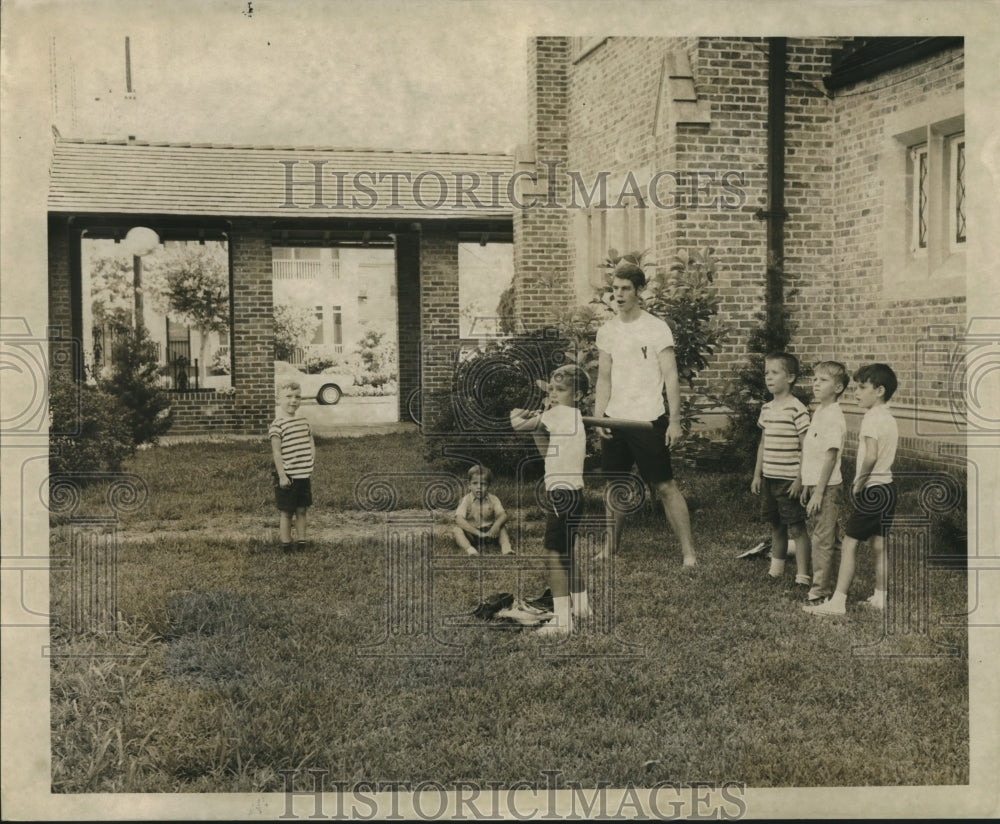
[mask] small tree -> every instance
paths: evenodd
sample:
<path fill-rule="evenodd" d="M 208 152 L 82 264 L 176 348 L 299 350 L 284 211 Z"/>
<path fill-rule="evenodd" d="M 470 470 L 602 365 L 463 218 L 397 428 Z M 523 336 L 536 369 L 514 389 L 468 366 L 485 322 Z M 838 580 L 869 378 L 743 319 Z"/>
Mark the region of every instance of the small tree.
<path fill-rule="evenodd" d="M 113 359 L 114 367 L 110 376 L 100 382 L 101 388 L 117 400 L 124 412 L 123 421 L 134 445 L 153 443 L 170 428 L 171 420 L 169 416 L 170 398 L 160 385 L 160 370 L 157 344 L 149 339 L 146 329 L 119 329 L 114 346 Z"/>
<path fill-rule="evenodd" d="M 370 386 L 378 388 L 396 379 L 398 364 L 397 348 L 395 343 L 387 338 L 384 330 L 370 329 L 360 339 L 356 350 L 357 366 L 355 377 L 357 386 Z"/>
<path fill-rule="evenodd" d="M 157 263 L 159 275 L 155 282 L 170 315 L 179 322 L 199 331 L 199 364 L 203 369 L 209 366 L 206 360 L 208 337 L 213 332 L 227 338 L 229 330 L 229 296 L 228 260 L 218 247 L 191 243 L 164 250 Z"/>
<path fill-rule="evenodd" d="M 295 304 L 274 304 L 274 356 L 276 360 L 292 361 L 296 348 L 303 348 L 309 344 L 316 332 L 317 320 L 312 307 Z"/>

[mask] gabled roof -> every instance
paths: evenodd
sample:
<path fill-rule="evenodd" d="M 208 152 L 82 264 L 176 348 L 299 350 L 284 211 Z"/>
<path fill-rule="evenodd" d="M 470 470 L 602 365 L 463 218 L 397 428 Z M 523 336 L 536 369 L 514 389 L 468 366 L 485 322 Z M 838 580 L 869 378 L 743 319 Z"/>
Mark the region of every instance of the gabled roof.
<path fill-rule="evenodd" d="M 513 210 L 506 191 L 515 164 L 512 155 L 277 146 L 273 147 L 104 140 L 66 139 L 56 135 L 50 174 L 48 209 L 52 213 L 143 214 L 301 218 L 349 217 L 354 218 L 482 219 L 511 217 Z"/>

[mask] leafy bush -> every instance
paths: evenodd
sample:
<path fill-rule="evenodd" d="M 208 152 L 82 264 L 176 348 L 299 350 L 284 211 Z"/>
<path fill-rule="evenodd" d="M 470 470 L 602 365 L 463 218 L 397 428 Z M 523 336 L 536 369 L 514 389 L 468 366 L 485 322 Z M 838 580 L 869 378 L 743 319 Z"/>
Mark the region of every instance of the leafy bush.
<path fill-rule="evenodd" d="M 135 446 L 154 442 L 169 429 L 172 421 L 169 416 L 170 398 L 160 385 L 161 368 L 158 359 L 157 344 L 150 339 L 144 327 L 138 330 L 124 329 L 116 336 L 112 361 L 115 366 L 110 376 L 100 382 L 101 388 L 118 400 L 123 410 L 124 423 L 131 435 L 131 441 Z"/>
<path fill-rule="evenodd" d="M 56 372 L 51 375 L 49 389 L 50 447 L 50 473 L 55 474 L 75 474 L 97 472 L 117 472 L 121 470 L 123 460 L 134 452 L 134 441 L 127 425 L 125 413 L 117 399 L 98 387 L 74 380 L 65 374 Z"/>
<path fill-rule="evenodd" d="M 344 354 L 335 350 L 332 346 L 313 345 L 309 347 L 302 365 L 302 370 L 309 374 L 318 374 L 335 367 L 339 367 L 345 360 Z"/>
<path fill-rule="evenodd" d="M 448 442 L 453 451 L 461 449 L 465 458 L 481 461 L 499 474 L 512 476 L 522 461 L 538 453 L 531 438 L 511 431 L 509 417 L 512 407 L 540 408 L 543 396 L 535 381 L 547 377 L 553 369 L 567 361 L 565 354 L 570 342 L 553 334 L 553 330 L 543 330 L 537 334 L 488 342 L 460 353 L 453 378 L 451 391 L 427 399 L 429 408 L 434 410 L 435 420 L 423 420 L 424 430 L 438 434 L 451 433 L 454 437 Z M 427 459 L 436 459 L 437 445 L 432 438 Z"/>
<path fill-rule="evenodd" d="M 215 375 L 229 375 L 231 371 L 231 360 L 229 346 L 218 348 L 213 355 L 210 365 L 210 374 Z"/>
<path fill-rule="evenodd" d="M 342 387 L 343 395 L 353 397 L 372 397 L 389 396 L 398 394 L 398 386 L 397 382 L 392 380 L 378 386 L 366 385 L 358 385 Z"/>
<path fill-rule="evenodd" d="M 355 382 L 357 386 L 367 386 L 380 387 L 396 379 L 398 368 L 397 344 L 387 337 L 384 331 L 370 328 L 359 340 L 353 361 Z"/>

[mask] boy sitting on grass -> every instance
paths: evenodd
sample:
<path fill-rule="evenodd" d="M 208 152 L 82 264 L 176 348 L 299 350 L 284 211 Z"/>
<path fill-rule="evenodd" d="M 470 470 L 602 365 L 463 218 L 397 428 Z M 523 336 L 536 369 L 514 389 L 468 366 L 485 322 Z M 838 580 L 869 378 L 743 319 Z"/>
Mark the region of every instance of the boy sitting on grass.
<path fill-rule="evenodd" d="M 546 491 L 544 548 L 546 552 L 547 582 L 552 592 L 554 618 L 537 632 L 543 635 L 566 635 L 572 630 L 572 617 L 583 618 L 591 614 L 582 574 L 575 558 L 574 527 L 583 513 L 583 471 L 586 452 L 586 435 L 582 415 L 577 405 L 589 389 L 589 379 L 585 371 L 578 366 L 570 364 L 557 369 L 551 374 L 548 386 L 547 407 L 543 412 L 514 409 L 511 413 L 511 425 L 515 431 L 532 433 L 545 462 L 544 481 Z"/>
<path fill-rule="evenodd" d="M 887 587 L 885 563 L 885 538 L 890 528 L 895 511 L 896 493 L 892 471 L 898 440 L 898 426 L 887 405 L 897 387 L 897 377 L 889 365 L 874 362 L 863 367 L 854 374 L 856 398 L 860 407 L 866 409 L 859 432 L 856 473 L 852 488 L 852 513 L 845 529 L 846 534 L 841 545 L 841 559 L 835 592 L 828 601 L 802 609 L 815 615 L 845 615 L 846 599 L 855 571 L 857 545 L 869 539 L 876 554 L 875 592 L 865 603 L 877 609 L 885 609 Z"/>
<path fill-rule="evenodd" d="M 280 514 L 279 529 L 281 549 L 287 552 L 293 549 L 292 525 L 294 521 L 298 550 L 306 549 L 307 508 L 312 505 L 311 476 L 315 459 L 315 446 L 308 420 L 297 414 L 301 401 L 301 388 L 299 383 L 293 380 L 285 380 L 278 387 L 279 412 L 269 428 L 269 434 L 275 470 L 275 501 Z"/>
<path fill-rule="evenodd" d="M 469 555 L 477 555 L 485 542 L 499 542 L 502 555 L 508 555 L 513 553 L 507 527 L 508 516 L 498 497 L 488 491 L 493 473 L 487 468 L 478 465 L 470 468 L 468 472 L 468 492 L 461 500 L 455 512 L 455 526 L 453 532 L 456 543 Z"/>
<path fill-rule="evenodd" d="M 799 361 L 789 353 L 779 352 L 765 356 L 765 385 L 773 398 L 762 407 L 758 422 L 762 432 L 751 488 L 752 494 L 761 495 L 761 519 L 771 524 L 772 534 L 771 563 L 768 575 L 774 580 L 783 577 L 789 537 L 795 541 L 797 570 L 795 584 L 806 586 L 810 585 L 810 541 L 805 525 L 807 512 L 800 502 L 802 445 L 810 420 L 808 410 L 790 391 L 799 373 Z"/>

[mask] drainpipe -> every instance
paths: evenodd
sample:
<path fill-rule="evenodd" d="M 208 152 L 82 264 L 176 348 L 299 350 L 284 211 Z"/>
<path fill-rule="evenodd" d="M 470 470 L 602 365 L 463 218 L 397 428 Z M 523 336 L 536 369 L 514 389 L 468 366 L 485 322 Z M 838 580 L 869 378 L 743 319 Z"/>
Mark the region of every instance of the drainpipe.
<path fill-rule="evenodd" d="M 768 67 L 768 107 L 767 162 L 768 184 L 766 210 L 758 210 L 756 217 L 767 220 L 767 264 L 766 309 L 769 324 L 773 329 L 779 321 L 784 299 L 781 267 L 784 255 L 784 222 L 787 217 L 784 205 L 785 171 L 785 87 L 787 39 L 783 37 L 769 38 Z"/>

